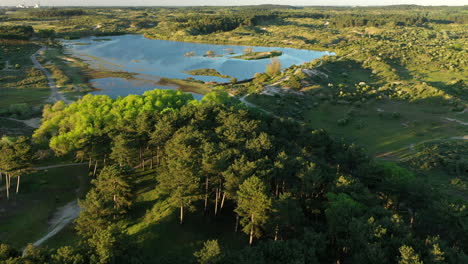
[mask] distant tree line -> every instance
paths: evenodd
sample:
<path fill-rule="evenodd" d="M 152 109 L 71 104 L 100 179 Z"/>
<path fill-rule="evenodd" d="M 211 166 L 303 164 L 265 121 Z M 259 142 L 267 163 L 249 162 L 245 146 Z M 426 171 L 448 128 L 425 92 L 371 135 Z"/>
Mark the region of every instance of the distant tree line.
<path fill-rule="evenodd" d="M 169 19 L 170 22 L 177 23 L 176 26 L 179 30 L 184 29 L 192 35 L 208 34 L 220 31 L 230 31 L 242 26 L 254 26 L 266 21 L 276 19 L 279 17 L 274 13 L 263 11 L 265 12 L 255 13 L 244 12 L 231 15 L 221 14 L 223 15 L 191 15 L 180 17 L 173 17 Z"/>
<path fill-rule="evenodd" d="M 0 39 L 10 39 L 23 40 L 27 40 L 32 37 L 33 33 L 34 35 L 34 30 L 32 26 L 0 26 Z"/>
<path fill-rule="evenodd" d="M 31 11 L 29 14 L 30 16 L 39 18 L 54 17 L 61 17 L 80 16 L 86 14 L 85 10 L 79 9 L 71 9 L 51 8 L 46 8 L 48 9 L 43 9 Z"/>
<path fill-rule="evenodd" d="M 350 15 L 345 15 L 335 16 L 332 20 L 332 24 L 336 26 L 341 28 L 346 27 L 353 27 L 368 26 L 377 27 L 386 25 L 391 24 L 398 26 L 420 26 L 428 22 L 429 20 L 427 17 L 418 15 L 419 16 L 409 15 L 369 15 L 371 14 L 361 15 L 354 14 Z"/>

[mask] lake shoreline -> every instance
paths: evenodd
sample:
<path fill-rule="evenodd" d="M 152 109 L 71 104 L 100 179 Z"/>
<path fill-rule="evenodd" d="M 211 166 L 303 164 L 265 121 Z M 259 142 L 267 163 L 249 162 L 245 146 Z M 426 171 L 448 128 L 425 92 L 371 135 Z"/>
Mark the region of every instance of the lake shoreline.
<path fill-rule="evenodd" d="M 71 40 L 61 40 L 68 56 L 80 61 L 86 65 L 86 75 L 90 78 L 89 83 L 94 88 L 92 94 L 104 94 L 109 93 L 113 96 L 123 96 L 134 93 L 139 94 L 145 90 L 156 89 L 164 89 L 161 85 L 202 95 L 210 91 L 210 87 L 220 84 L 224 84 L 234 80 L 250 80 L 257 73 L 263 73 L 270 62 L 270 58 L 263 58 L 255 60 L 238 59 L 243 56 L 246 48 L 251 49 L 252 53 L 264 54 L 277 53 L 282 54 L 277 57 L 286 68 L 293 65 L 298 65 L 326 55 L 333 55 L 329 51 L 325 51 L 261 46 L 250 47 L 239 45 L 229 45 L 198 43 L 171 40 L 151 39 L 144 35 L 134 34 L 114 36 L 106 36 L 104 41 L 100 41 L 104 37 L 89 37 Z M 140 79 L 137 75 L 151 76 L 150 79 L 157 79 L 160 81 L 150 83 L 144 78 Z M 218 74 L 198 74 L 202 69 L 208 69 Z M 192 56 L 185 56 L 188 52 Z"/>

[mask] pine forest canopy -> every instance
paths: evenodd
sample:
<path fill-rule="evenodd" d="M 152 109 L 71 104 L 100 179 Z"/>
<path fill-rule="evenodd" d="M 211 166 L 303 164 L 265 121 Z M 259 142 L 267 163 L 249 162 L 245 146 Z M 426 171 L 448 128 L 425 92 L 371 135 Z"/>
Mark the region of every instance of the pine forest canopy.
<path fill-rule="evenodd" d="M 247 108 L 223 92 L 213 92 L 199 102 L 187 94 L 169 90 L 155 90 L 140 96 L 129 96 L 113 100 L 106 96 L 86 96 L 68 106 L 60 102 L 44 110 L 44 122 L 34 135 L 34 140 L 50 142 L 50 147 L 58 154 L 74 153 L 80 159 L 88 158 L 105 166 L 92 182 L 94 187 L 80 203 L 83 211 L 77 221 L 77 231 L 87 243 L 86 247 L 72 250 L 72 256 L 80 257 L 80 264 L 98 258 L 102 263 L 127 262 L 130 258 L 139 263 L 145 263 L 131 237 L 138 234 L 126 234 L 122 225 L 129 220 L 134 209 L 135 175 L 130 167 L 149 168 L 154 174 L 156 191 L 167 197 L 167 206 L 178 209 L 179 222 L 184 225 L 193 219 L 187 212 L 201 211 L 211 218 L 234 208 L 235 229 L 247 233 L 251 245 L 259 238 L 272 238 L 245 250 L 221 251 L 217 241 L 206 244 L 207 248 L 194 255 L 199 259 L 216 259 L 218 263 L 250 263 L 246 259 L 256 260 L 255 254 L 261 254 L 263 263 L 322 263 L 334 260 L 356 263 L 414 263 L 404 261 L 440 259 L 461 264 L 465 256 L 462 249 L 468 245 L 466 230 L 455 224 L 449 229 L 434 223 L 458 221 L 461 203 L 431 189 L 411 172 L 392 163 L 375 162 L 358 147 L 333 140 L 322 130 L 311 130 L 293 121 L 280 120 Z M 104 249 L 101 243 L 110 243 Z M 169 263 L 179 263 L 173 258 Z M 147 217 L 154 213 L 150 210 Z"/>

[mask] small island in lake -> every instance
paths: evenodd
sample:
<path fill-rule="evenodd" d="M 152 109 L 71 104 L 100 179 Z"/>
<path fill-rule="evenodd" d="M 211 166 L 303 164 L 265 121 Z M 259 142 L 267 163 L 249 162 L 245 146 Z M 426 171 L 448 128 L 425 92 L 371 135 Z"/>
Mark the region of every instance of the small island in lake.
<path fill-rule="evenodd" d="M 184 72 L 191 75 L 196 75 L 211 76 L 223 78 L 231 78 L 231 76 L 222 74 L 216 70 L 214 69 L 207 68 L 203 69 L 197 69 Z"/>
<path fill-rule="evenodd" d="M 270 51 L 258 52 L 253 52 L 245 53 L 245 54 L 233 57 L 234 58 L 248 60 L 257 60 L 269 58 L 277 57 L 282 55 L 284 53 L 281 51 L 274 50 Z"/>

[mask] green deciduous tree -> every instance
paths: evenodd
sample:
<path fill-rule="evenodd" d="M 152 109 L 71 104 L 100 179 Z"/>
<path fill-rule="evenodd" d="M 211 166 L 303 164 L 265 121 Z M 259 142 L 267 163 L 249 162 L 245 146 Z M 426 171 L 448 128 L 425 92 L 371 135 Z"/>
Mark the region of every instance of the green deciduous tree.
<path fill-rule="evenodd" d="M 276 58 L 272 58 L 270 64 L 268 64 L 265 72 L 268 76 L 273 77 L 281 73 L 281 62 Z"/>
<path fill-rule="evenodd" d="M 398 264 L 423 264 L 423 262 L 421 261 L 419 256 L 414 250 L 411 246 L 404 245 L 399 248 L 400 256 L 400 258 L 398 262 Z"/>

